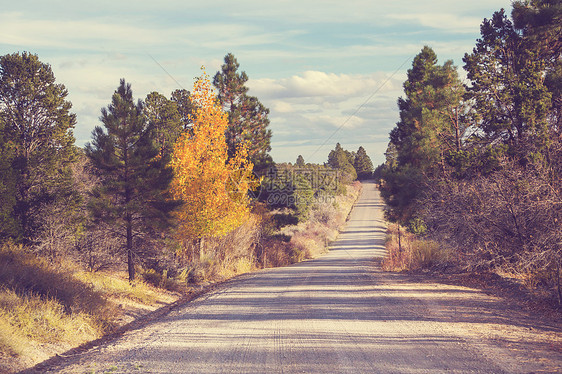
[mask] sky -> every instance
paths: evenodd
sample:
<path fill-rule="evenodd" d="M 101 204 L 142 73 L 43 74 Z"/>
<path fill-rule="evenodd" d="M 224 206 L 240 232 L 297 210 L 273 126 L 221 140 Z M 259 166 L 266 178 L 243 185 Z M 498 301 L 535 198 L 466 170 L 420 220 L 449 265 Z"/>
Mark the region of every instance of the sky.
<path fill-rule="evenodd" d="M 168 97 L 177 88 L 192 89 L 194 78 L 201 75 L 202 65 L 211 77 L 219 70 L 227 53 L 233 53 L 248 78 L 249 95 L 256 96 L 270 110 L 271 154 L 276 162 L 294 162 L 299 154 L 308 162 L 323 163 L 337 142 L 350 151 L 364 147 L 376 166 L 383 162 L 389 133 L 399 119 L 397 99 L 403 95 L 402 86 L 414 57 L 426 45 L 433 47 L 441 64 L 452 59 L 462 75 L 462 57 L 474 47 L 483 20 L 502 8 L 511 11 L 511 0 L 278 0 L 274 1 L 242 0 L 167 1 L 141 0 L 133 1 L 20 0 L 5 2 L 0 8 L 0 54 L 28 51 L 38 55 L 40 60 L 51 65 L 57 82 L 66 85 L 78 121 L 74 133 L 78 147 L 90 142 L 92 129 L 99 124 L 100 109 L 107 106 L 122 77 L 131 83 L 135 99 L 144 99 L 149 92 L 157 91 Z"/>

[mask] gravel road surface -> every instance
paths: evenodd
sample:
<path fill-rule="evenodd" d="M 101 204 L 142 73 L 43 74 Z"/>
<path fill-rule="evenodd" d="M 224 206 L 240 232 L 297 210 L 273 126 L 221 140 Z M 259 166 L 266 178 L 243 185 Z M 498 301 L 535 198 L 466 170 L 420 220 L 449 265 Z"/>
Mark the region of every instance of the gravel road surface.
<path fill-rule="evenodd" d="M 374 184 L 365 182 L 362 194 L 353 211 L 347 226 L 329 253 L 317 259 L 282 268 L 270 269 L 242 276 L 150 323 L 145 327 L 128 332 L 114 341 L 68 358 L 63 365 L 51 368 L 46 372 L 79 373 L 517 373 L 562 372 L 561 328 L 559 323 L 541 324 L 518 307 L 470 288 L 417 281 L 406 275 L 381 272 L 372 259 L 384 255 L 385 226 L 382 217 L 382 203 Z"/>

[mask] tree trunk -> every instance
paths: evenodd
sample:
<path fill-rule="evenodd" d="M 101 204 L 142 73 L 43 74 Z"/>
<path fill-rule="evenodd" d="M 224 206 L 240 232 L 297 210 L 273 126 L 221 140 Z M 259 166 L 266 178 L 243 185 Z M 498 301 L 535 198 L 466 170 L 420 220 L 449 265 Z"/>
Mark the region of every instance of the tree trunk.
<path fill-rule="evenodd" d="M 558 259 L 556 262 L 556 289 L 558 292 L 558 305 L 562 305 L 562 291 L 560 288 L 560 262 Z"/>
<path fill-rule="evenodd" d="M 461 148 L 461 139 L 460 128 L 459 119 L 458 108 L 457 106 L 456 115 L 455 135 L 456 144 L 456 148 L 457 152 L 460 152 Z"/>
<path fill-rule="evenodd" d="M 131 283 L 135 278 L 135 274 L 133 250 L 132 224 L 132 218 L 129 214 L 126 218 L 126 242 L 127 260 L 129 280 Z"/>

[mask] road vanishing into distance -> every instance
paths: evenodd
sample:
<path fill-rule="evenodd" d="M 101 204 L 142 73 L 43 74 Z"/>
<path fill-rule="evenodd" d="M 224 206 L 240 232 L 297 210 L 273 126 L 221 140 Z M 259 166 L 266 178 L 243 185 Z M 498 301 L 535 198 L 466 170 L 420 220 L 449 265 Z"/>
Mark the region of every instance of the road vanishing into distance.
<path fill-rule="evenodd" d="M 382 212 L 383 204 L 374 183 L 364 183 L 363 190 L 346 227 L 328 253 L 320 258 L 281 268 L 269 269 L 241 276 L 147 324 L 142 328 L 129 331 L 113 341 L 67 358 L 65 362 L 41 371 L 63 373 L 523 373 L 562 372 L 562 351 L 560 323 L 540 323 L 517 305 L 470 288 L 435 283 L 424 277 L 382 272 L 373 259 L 384 256 L 385 225 Z"/>

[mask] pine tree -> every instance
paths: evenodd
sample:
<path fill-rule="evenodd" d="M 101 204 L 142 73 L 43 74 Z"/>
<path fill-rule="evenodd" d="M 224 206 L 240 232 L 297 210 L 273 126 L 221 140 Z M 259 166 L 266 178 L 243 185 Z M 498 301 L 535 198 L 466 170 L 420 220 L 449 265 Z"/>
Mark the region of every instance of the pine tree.
<path fill-rule="evenodd" d="M 368 179 L 372 177 L 373 173 L 373 165 L 371 160 L 362 146 L 360 146 L 358 150 L 354 161 L 354 165 L 357 175 L 359 179 Z"/>
<path fill-rule="evenodd" d="M 462 141 L 468 125 L 465 120 L 468 115 L 468 110 L 464 106 L 462 100 L 464 89 L 460 81 L 456 70 L 451 61 L 447 61 L 442 67 L 437 64 L 437 57 L 433 50 L 426 46 L 414 59 L 412 66 L 408 71 L 408 78 L 404 83 L 404 92 L 407 98 L 399 98 L 398 103 L 400 114 L 400 120 L 390 134 L 391 142 L 395 145 L 400 165 L 410 165 L 425 173 L 433 174 L 445 172 L 446 164 L 445 160 L 448 153 L 460 151 L 462 147 Z"/>
<path fill-rule="evenodd" d="M 165 199 L 165 194 L 172 178 L 172 169 L 166 165 L 166 157 L 159 157 L 159 150 L 154 144 L 153 134 L 143 111 L 142 102 L 134 103 L 131 86 L 122 79 L 112 98 L 111 104 L 102 110 L 101 120 L 106 130 L 99 126 L 94 129 L 92 143 L 86 145 L 86 153 L 98 171 L 102 183 L 94 191 L 89 206 L 94 216 L 101 221 L 112 224 L 124 240 L 124 247 L 126 249 L 129 281 L 135 280 L 135 264 L 138 253 L 136 249 L 136 240 L 152 228 L 169 225 L 170 213 L 177 203 Z"/>
<path fill-rule="evenodd" d="M 335 169 L 340 169 L 344 167 L 345 165 L 349 163 L 349 160 L 347 155 L 344 149 L 342 148 L 340 143 L 338 142 L 336 145 L 334 150 L 330 151 L 329 155 L 328 156 L 328 165 Z"/>
<path fill-rule="evenodd" d="M 340 143 L 337 143 L 334 150 L 330 151 L 328 158 L 328 165 L 342 173 L 341 180 L 345 183 L 349 183 L 357 179 L 357 173 L 352 163 L 355 156 L 350 152 L 343 149 Z"/>
<path fill-rule="evenodd" d="M 171 101 L 175 103 L 179 113 L 183 131 L 187 132 L 191 130 L 193 119 L 192 119 L 195 108 L 191 100 L 191 93 L 184 89 L 177 89 L 172 93 L 171 97 Z"/>
<path fill-rule="evenodd" d="M 408 79 L 404 83 L 405 98 L 399 98 L 400 120 L 390 134 L 390 144 L 387 153 L 387 162 L 383 174 L 384 184 L 382 193 L 390 208 L 389 217 L 407 224 L 415 214 L 415 201 L 422 193 L 428 178 L 443 177 L 450 174 L 448 160 L 463 151 L 466 131 L 469 126 L 470 108 L 463 100 L 464 88 L 458 77 L 456 69 L 451 61 L 445 62 L 442 66 L 438 65 L 436 53 L 426 45 L 415 58 L 407 74 Z"/>
<path fill-rule="evenodd" d="M 13 210 L 16 203 L 16 170 L 11 166 L 14 159 L 14 148 L 12 144 L 7 141 L 2 121 L 0 121 L 0 209 L 0 242 L 10 237 L 18 237 L 18 226 L 13 213 Z"/>
<path fill-rule="evenodd" d="M 248 89 L 245 85 L 249 78 L 245 72 L 238 73 L 239 64 L 233 54 L 229 53 L 225 56 L 221 71 L 216 73 L 213 82 L 218 91 L 218 99 L 223 108 L 228 114 L 229 125 L 225 135 L 228 146 L 229 157 L 233 157 L 240 144 L 248 143 L 250 160 L 254 164 L 254 168 L 257 173 L 261 173 L 267 167 L 272 164 L 272 159 L 268 153 L 271 149 L 270 142 L 272 134 L 268 128 L 269 124 L 268 114 L 269 110 L 255 97 L 247 95 Z"/>
<path fill-rule="evenodd" d="M 512 151 L 522 152 L 521 158 L 528 152 L 535 152 L 545 146 L 544 142 L 547 131 L 547 116 L 551 103 L 551 95 L 544 83 L 545 62 L 540 59 L 535 51 L 526 48 L 526 44 L 503 10 L 495 13 L 490 20 L 485 19 L 481 27 L 481 36 L 471 54 L 465 54 L 464 61 L 468 77 L 471 81 L 470 92 L 480 116 L 479 126 L 485 136 L 485 140 L 490 144 L 501 142 L 509 146 Z"/>
<path fill-rule="evenodd" d="M 145 98 L 144 112 L 149 121 L 149 125 L 154 134 L 155 145 L 159 150 L 162 157 L 170 158 L 172 152 L 174 143 L 182 132 L 182 125 L 181 116 L 176 103 L 168 99 L 163 95 L 156 92 L 152 92 Z"/>
<path fill-rule="evenodd" d="M 296 166 L 299 167 L 304 167 L 305 165 L 305 161 L 302 155 L 298 155 L 296 162 Z"/>
<path fill-rule="evenodd" d="M 534 52 L 537 57 L 545 63 L 545 77 L 544 84 L 552 96 L 552 103 L 547 119 L 551 130 L 558 136 L 562 136 L 562 2 L 558 0 L 527 0 L 525 1 L 515 1 L 513 5 L 512 16 L 515 30 L 521 35 L 525 48 Z"/>
<path fill-rule="evenodd" d="M 64 85 L 55 83 L 55 77 L 50 66 L 40 61 L 36 55 L 25 52 L 0 57 L 0 122 L 3 128 L 3 142 L 0 146 L 3 158 L 1 162 L 7 171 L 0 179 L 7 197 L 2 203 L 6 207 L 12 204 L 10 236 L 16 236 L 28 242 L 40 231 L 42 209 L 48 204 L 61 199 L 73 200 L 70 165 L 75 161 L 76 152 L 72 130 L 76 121 L 75 115 L 70 112 L 71 104 L 66 98 L 68 93 Z"/>
<path fill-rule="evenodd" d="M 527 48 L 538 52 L 541 59 L 548 60 L 553 63 L 561 59 L 562 49 L 562 2 L 559 0 L 518 0 L 513 2 L 512 16 L 514 27 L 523 37 Z"/>

